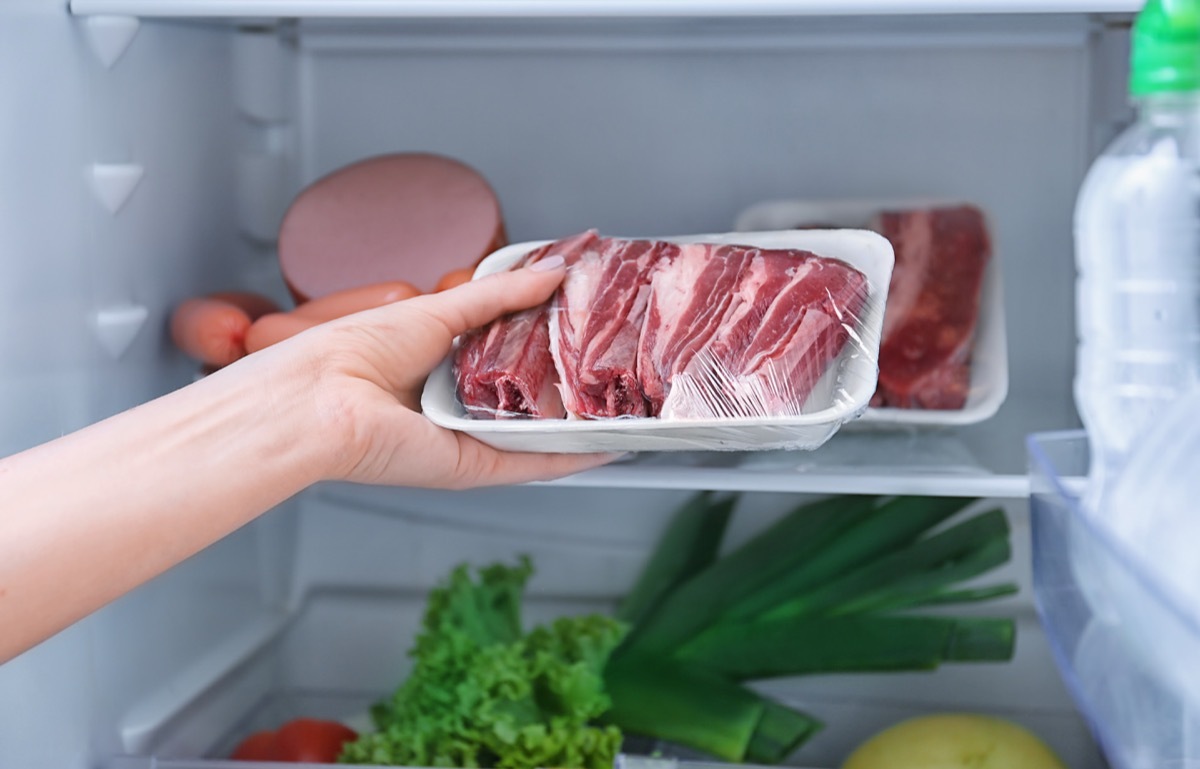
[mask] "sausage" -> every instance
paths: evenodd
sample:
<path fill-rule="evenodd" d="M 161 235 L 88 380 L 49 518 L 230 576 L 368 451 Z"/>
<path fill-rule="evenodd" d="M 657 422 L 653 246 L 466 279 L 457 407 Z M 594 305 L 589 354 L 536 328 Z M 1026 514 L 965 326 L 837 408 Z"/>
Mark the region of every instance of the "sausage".
<path fill-rule="evenodd" d="M 390 281 L 336 292 L 302 304 L 290 312 L 277 312 L 264 315 L 251 325 L 245 336 L 245 345 L 247 352 L 255 352 L 329 320 L 416 296 L 422 292 L 406 281 Z"/>
<path fill-rule="evenodd" d="M 239 291 L 226 291 L 210 294 L 209 299 L 227 302 L 239 307 L 248 314 L 252 321 L 264 315 L 281 311 L 280 306 L 273 300 L 261 294 Z"/>
<path fill-rule="evenodd" d="M 389 281 L 335 292 L 299 305 L 293 312 L 296 316 L 321 321 L 325 321 L 417 296 L 421 293 L 415 286 L 405 281 Z"/>
<path fill-rule="evenodd" d="M 220 367 L 228 365 L 245 355 L 244 338 L 252 322 L 248 313 L 240 307 L 226 301 L 206 297 L 188 299 L 177 306 L 171 315 L 170 326 L 171 338 L 176 346 L 187 355 L 209 366 Z"/>
<path fill-rule="evenodd" d="M 315 326 L 320 325 L 323 321 L 318 319 L 302 317 L 293 312 L 285 313 L 268 313 L 251 324 L 245 335 L 245 348 L 248 353 L 253 353 L 284 340 Z"/>
<path fill-rule="evenodd" d="M 440 292 L 468 282 L 472 279 L 474 273 L 474 269 L 469 267 L 450 271 L 443 276 L 439 281 L 435 290 Z"/>
<path fill-rule="evenodd" d="M 268 312 L 277 311 L 279 307 L 267 297 L 247 292 L 221 292 L 204 297 L 187 299 L 176 307 L 170 321 L 171 337 L 177 347 L 186 354 L 210 367 L 219 368 L 230 364 L 247 354 L 244 343 L 246 333 L 254 319 Z"/>

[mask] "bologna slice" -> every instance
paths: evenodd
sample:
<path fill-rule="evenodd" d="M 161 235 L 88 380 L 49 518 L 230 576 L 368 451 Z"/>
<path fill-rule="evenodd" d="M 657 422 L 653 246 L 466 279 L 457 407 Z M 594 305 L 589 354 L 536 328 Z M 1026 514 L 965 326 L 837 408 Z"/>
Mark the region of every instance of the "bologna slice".
<path fill-rule="evenodd" d="M 434 289 L 440 277 L 451 269 L 469 267 L 506 243 L 499 201 L 489 184 L 477 171 L 456 160 L 432 154 L 405 153 L 374 157 L 346 166 L 314 182 L 296 197 L 281 223 L 278 248 L 282 274 L 297 303 L 356 287 L 405 280 L 427 293 Z"/>

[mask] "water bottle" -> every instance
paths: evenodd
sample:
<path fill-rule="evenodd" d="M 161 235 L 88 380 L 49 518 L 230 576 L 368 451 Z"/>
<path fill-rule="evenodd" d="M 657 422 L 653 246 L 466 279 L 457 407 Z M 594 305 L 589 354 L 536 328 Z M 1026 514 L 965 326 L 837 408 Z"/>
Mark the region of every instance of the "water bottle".
<path fill-rule="evenodd" d="M 1133 31 L 1130 90 L 1138 111 L 1137 120 L 1092 164 L 1079 195 L 1075 213 L 1078 342 L 1075 400 L 1091 444 L 1091 471 L 1083 505 L 1091 512 L 1103 511 L 1104 500 L 1141 435 L 1162 420 L 1165 409 L 1200 382 L 1200 110 L 1200 0 L 1149 0 L 1136 20 Z"/>

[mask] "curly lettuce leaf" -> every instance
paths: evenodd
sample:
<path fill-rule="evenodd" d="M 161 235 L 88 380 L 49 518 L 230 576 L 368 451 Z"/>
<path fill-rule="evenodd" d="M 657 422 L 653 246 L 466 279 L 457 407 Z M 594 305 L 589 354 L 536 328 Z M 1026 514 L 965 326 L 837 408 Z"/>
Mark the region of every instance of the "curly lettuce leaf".
<path fill-rule="evenodd" d="M 422 631 L 411 654 L 416 663 L 410 676 L 391 698 L 372 711 L 378 730 L 346 745 L 340 759 L 344 763 L 472 768 L 535 769 L 542 767 L 578 767 L 584 769 L 610 769 L 623 737 L 617 727 L 591 725 L 612 706 L 604 686 L 603 670 L 611 653 L 626 634 L 623 624 L 600 615 L 565 618 L 522 635 L 520 620 L 521 593 L 532 570 L 527 559 L 517 567 L 495 566 L 482 570 L 476 583 L 464 566 L 455 570 L 447 584 L 432 591 Z"/>

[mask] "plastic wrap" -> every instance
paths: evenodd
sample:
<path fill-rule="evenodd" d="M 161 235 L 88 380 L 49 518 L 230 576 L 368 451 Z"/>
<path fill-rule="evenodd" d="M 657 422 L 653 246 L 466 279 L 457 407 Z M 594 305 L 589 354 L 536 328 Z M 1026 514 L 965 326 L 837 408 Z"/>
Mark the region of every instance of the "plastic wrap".
<path fill-rule="evenodd" d="M 429 378 L 422 402 L 427 415 L 440 425 L 464 431 L 501 448 L 551 452 L 815 448 L 865 409 L 876 386 L 878 343 L 892 264 L 892 246 L 883 238 L 871 232 L 810 230 L 642 239 L 607 238 L 591 231 L 558 241 L 518 244 L 496 252 L 481 264 L 475 277 L 520 267 L 552 255 L 563 255 L 569 267 L 562 286 L 544 306 L 512 315 L 462 337 L 453 356 Z"/>
<path fill-rule="evenodd" d="M 974 424 L 993 416 L 1006 398 L 1008 376 L 1002 284 L 993 231 L 984 214 L 962 201 L 909 198 L 901 199 L 783 200 L 758 203 L 745 210 L 737 219 L 736 229 L 749 231 L 820 226 L 831 227 L 865 228 L 885 233 L 883 213 L 890 212 L 893 225 L 897 215 L 920 218 L 922 214 L 960 210 L 974 213 L 981 218 L 984 255 L 981 274 L 957 274 L 955 270 L 939 270 L 952 292 L 966 284 L 981 277 L 972 335 L 954 348 L 957 355 L 945 360 L 938 351 L 926 349 L 932 360 L 909 359 L 902 339 L 894 339 L 889 350 L 887 322 L 881 338 L 881 384 L 871 405 L 854 426 L 891 427 L 905 425 L 928 427 Z M 962 257 L 960 266 L 970 272 L 972 245 L 967 241 L 971 234 L 943 224 L 938 232 L 946 251 Z M 906 367 L 928 372 L 923 386 L 912 389 L 913 398 L 896 397 L 896 378 L 914 373 Z M 954 320 L 937 310 L 938 326 L 953 332 L 965 319 Z M 913 298 L 896 293 L 894 284 L 889 291 L 889 301 L 902 306 Z M 898 254 L 892 282 L 898 283 L 905 266 Z M 969 308 L 951 298 L 947 307 L 961 312 Z M 889 364 L 894 368 L 889 381 Z M 910 249 L 910 262 L 916 254 Z"/>

